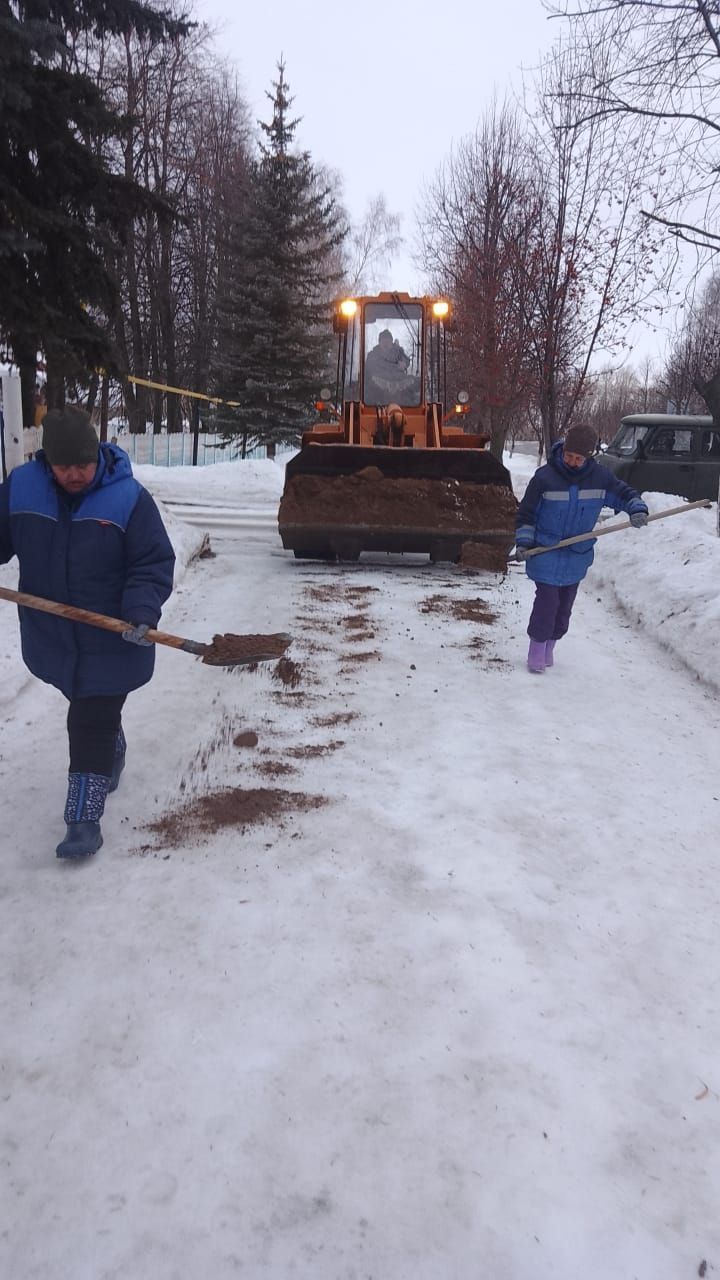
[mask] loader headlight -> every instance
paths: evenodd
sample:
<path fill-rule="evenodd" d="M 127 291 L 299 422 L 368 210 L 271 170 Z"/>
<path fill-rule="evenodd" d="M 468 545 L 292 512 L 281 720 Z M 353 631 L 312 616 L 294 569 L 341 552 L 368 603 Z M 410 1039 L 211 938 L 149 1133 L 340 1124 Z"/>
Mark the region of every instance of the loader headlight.
<path fill-rule="evenodd" d="M 348 319 L 353 317 L 356 314 L 358 305 L 355 299 L 345 299 L 340 303 L 339 310 L 341 315 Z"/>
<path fill-rule="evenodd" d="M 432 308 L 433 316 L 437 319 L 444 319 L 448 316 L 450 309 L 449 303 L 445 300 L 438 300 L 433 303 Z"/>
<path fill-rule="evenodd" d="M 468 404 L 469 400 L 469 393 L 465 390 L 460 390 L 457 394 L 457 402 L 462 405 Z"/>

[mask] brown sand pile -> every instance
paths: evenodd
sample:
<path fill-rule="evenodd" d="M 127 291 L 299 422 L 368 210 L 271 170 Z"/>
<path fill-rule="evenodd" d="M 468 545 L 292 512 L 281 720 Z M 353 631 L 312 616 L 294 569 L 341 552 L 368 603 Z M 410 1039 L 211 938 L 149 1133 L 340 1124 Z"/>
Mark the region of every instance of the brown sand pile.
<path fill-rule="evenodd" d="M 284 633 L 276 633 L 268 635 L 237 635 L 227 633 L 214 636 L 211 644 L 204 646 L 202 660 L 204 664 L 230 666 L 240 664 L 244 665 L 281 658 L 291 642 L 291 637 Z"/>
<path fill-rule="evenodd" d="M 158 847 L 183 847 L 199 835 L 211 834 L 228 827 L 236 827 L 242 830 L 253 825 L 282 818 L 292 812 L 301 812 L 319 808 L 325 802 L 322 797 L 271 788 L 221 790 L 199 798 L 183 808 L 160 817 L 150 824 L 148 829 L 157 837 Z"/>
<path fill-rule="evenodd" d="M 459 565 L 462 569 L 477 570 L 502 573 L 507 571 L 507 560 L 512 545 L 503 544 L 499 545 L 495 544 L 471 541 L 467 541 L 462 544 Z M 512 535 L 512 542 L 514 542 L 514 529 Z"/>
<path fill-rule="evenodd" d="M 233 745 L 238 748 L 253 748 L 257 746 L 259 741 L 257 733 L 253 731 L 246 731 L 237 734 L 233 740 Z"/>
<path fill-rule="evenodd" d="M 487 607 L 486 601 L 479 597 L 472 599 L 459 599 L 438 595 L 427 597 L 421 606 L 421 612 L 426 613 L 445 614 L 459 620 L 479 623 L 490 625 L 496 621 L 497 615 Z"/>
<path fill-rule="evenodd" d="M 287 485 L 280 505 L 279 520 L 280 525 L 297 523 L 344 528 L 356 525 L 383 528 L 413 528 L 474 534 L 492 531 L 507 535 L 509 549 L 513 541 L 517 502 L 512 492 L 503 486 L 450 479 L 398 478 L 385 477 L 377 467 L 367 467 L 351 475 L 331 477 L 306 475 L 293 477 Z"/>
<path fill-rule="evenodd" d="M 336 740 L 325 744 L 307 744 L 302 746 L 287 749 L 286 754 L 292 758 L 296 759 L 317 758 L 327 755 L 344 746 L 344 741 L 340 740 Z"/>
<path fill-rule="evenodd" d="M 301 665 L 288 658 L 282 658 L 276 665 L 272 674 L 272 678 L 279 681 L 289 688 L 294 689 L 301 683 L 303 674 Z"/>
<path fill-rule="evenodd" d="M 283 761 L 269 760 L 256 765 L 255 768 L 261 774 L 268 777 L 275 778 L 292 774 L 297 773 L 297 769 L 292 765 Z"/>
<path fill-rule="evenodd" d="M 313 717 L 311 723 L 318 727 L 334 727 L 341 724 L 348 724 L 359 717 L 359 713 L 354 711 L 349 712 L 339 712 L 326 715 Z"/>

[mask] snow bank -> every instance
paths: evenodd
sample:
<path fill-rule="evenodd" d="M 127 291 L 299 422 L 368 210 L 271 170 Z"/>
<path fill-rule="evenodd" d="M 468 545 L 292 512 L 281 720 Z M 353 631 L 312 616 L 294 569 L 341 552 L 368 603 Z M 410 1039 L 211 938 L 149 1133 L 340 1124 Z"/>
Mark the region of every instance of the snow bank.
<path fill-rule="evenodd" d="M 619 533 L 597 542 L 596 561 L 589 579 L 604 588 L 635 624 L 649 631 L 659 643 L 701 680 L 720 691 L 720 672 L 717 666 L 717 629 L 720 618 L 720 540 L 716 532 L 717 509 L 714 503 L 709 509 L 692 511 L 653 523 L 643 530 Z M 681 505 L 684 499 L 665 494 L 645 494 L 651 513 Z"/>
<path fill-rule="evenodd" d="M 217 463 L 210 468 L 195 468 L 191 466 L 168 467 L 144 465 L 133 466 L 133 471 L 139 481 L 159 499 L 187 502 L 198 496 L 205 502 L 211 494 L 211 500 L 220 504 L 225 501 L 241 503 L 247 498 L 279 498 L 284 484 L 285 463 L 290 455 L 284 454 L 279 460 L 267 459 Z"/>

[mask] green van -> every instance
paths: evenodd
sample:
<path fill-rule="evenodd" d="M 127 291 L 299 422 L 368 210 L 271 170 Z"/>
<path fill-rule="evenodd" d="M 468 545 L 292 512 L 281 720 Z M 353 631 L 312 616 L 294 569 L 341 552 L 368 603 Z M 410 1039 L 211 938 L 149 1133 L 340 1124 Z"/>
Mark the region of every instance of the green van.
<path fill-rule="evenodd" d="M 623 417 L 617 434 L 599 458 L 614 474 L 640 492 L 657 492 L 680 495 L 690 500 L 706 498 L 717 500 L 720 481 L 720 429 L 714 426 L 712 417 L 698 415 L 632 414 Z"/>

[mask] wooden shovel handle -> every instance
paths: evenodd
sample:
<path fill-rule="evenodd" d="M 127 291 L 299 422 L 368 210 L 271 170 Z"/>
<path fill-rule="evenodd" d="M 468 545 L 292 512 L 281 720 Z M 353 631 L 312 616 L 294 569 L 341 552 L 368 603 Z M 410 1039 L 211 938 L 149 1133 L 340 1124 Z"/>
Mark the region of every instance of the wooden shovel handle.
<path fill-rule="evenodd" d="M 69 605 L 49 600 L 26 593 L 0 587 L 0 598 L 25 607 L 59 616 L 71 621 L 85 624 L 117 633 L 121 633 L 131 628 L 134 624 Z M 151 642 L 202 655 L 208 647 L 204 644 L 149 628 L 144 636 Z"/>
<path fill-rule="evenodd" d="M 532 548 L 527 551 L 527 557 L 545 553 L 577 543 L 595 539 L 601 536 L 632 527 L 631 522 L 627 521 L 619 524 L 614 524 L 582 534 L 571 537 L 549 546 L 537 547 Z M 706 508 L 712 505 L 711 500 L 703 499 L 665 510 L 649 515 L 647 523 L 700 508 Z"/>

